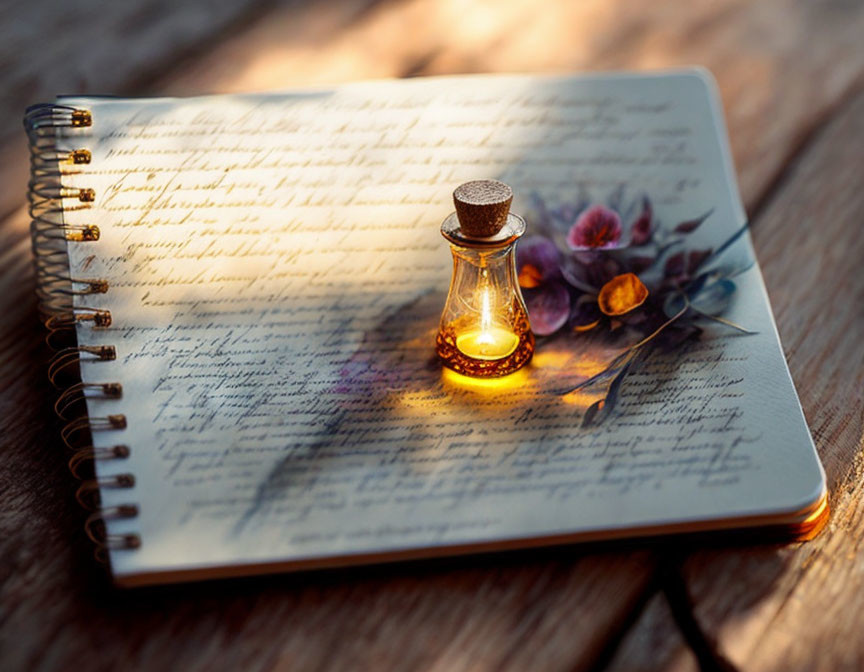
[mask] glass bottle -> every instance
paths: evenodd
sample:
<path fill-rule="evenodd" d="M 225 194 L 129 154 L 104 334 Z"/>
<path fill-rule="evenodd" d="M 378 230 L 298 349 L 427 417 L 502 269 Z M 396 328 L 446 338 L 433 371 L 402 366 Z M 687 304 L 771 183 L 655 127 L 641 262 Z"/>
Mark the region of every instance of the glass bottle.
<path fill-rule="evenodd" d="M 437 352 L 446 366 L 461 374 L 476 377 L 498 377 L 514 372 L 530 361 L 535 345 L 526 308 L 519 288 L 515 262 L 515 245 L 526 229 L 525 220 L 509 211 L 513 193 L 505 184 L 492 180 L 465 183 L 453 193 L 457 210 L 444 220 L 440 231 L 450 244 L 453 260 L 452 278 L 436 341 Z"/>

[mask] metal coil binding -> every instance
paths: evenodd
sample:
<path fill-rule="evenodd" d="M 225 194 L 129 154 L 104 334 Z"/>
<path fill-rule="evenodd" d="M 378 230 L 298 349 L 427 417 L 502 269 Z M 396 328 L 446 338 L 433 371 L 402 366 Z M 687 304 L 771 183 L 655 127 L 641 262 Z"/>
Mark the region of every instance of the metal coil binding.
<path fill-rule="evenodd" d="M 138 506 L 132 503 L 102 508 L 100 490 L 134 488 L 135 476 L 129 473 L 96 477 L 94 465 L 98 462 L 128 459 L 132 450 L 125 444 L 103 447 L 79 444 L 101 431 L 125 429 L 127 422 L 124 414 L 114 414 L 103 417 L 87 417 L 85 400 L 92 398 L 120 400 L 124 391 L 118 382 L 85 383 L 80 380 L 82 363 L 114 361 L 117 355 L 114 345 L 81 345 L 76 343 L 77 325 L 88 322 L 98 329 L 109 328 L 113 320 L 110 311 L 76 305 L 76 297 L 104 294 L 109 291 L 109 282 L 103 278 L 74 277 L 70 275 L 69 244 L 86 244 L 100 239 L 102 233 L 95 224 L 68 225 L 66 215 L 73 211 L 90 211 L 97 199 L 96 190 L 86 187 L 68 187 L 63 177 L 81 173 L 92 163 L 92 153 L 85 145 L 70 149 L 58 148 L 58 138 L 79 137 L 79 130 L 91 128 L 93 120 L 89 110 L 58 104 L 39 104 L 27 109 L 24 121 L 30 147 L 29 211 L 31 218 L 31 234 L 40 313 L 47 329 L 46 342 L 56 351 L 48 366 L 48 378 L 61 392 L 55 404 L 55 413 L 67 422 L 61 430 L 61 440 L 72 452 L 69 462 L 70 472 L 82 482 L 76 493 L 77 501 L 91 513 L 85 524 L 85 531 L 96 546 L 96 558 L 107 561 L 107 550 L 136 549 L 142 544 L 139 534 L 109 534 L 106 523 L 111 520 L 132 518 L 138 516 Z M 74 411 L 84 411 L 83 415 L 72 417 Z M 80 135 L 83 144 L 87 135 Z"/>
<path fill-rule="evenodd" d="M 75 174 L 90 164 L 92 157 L 90 150 L 83 147 L 70 150 L 58 150 L 57 141 L 61 133 L 92 127 L 92 117 L 89 111 L 69 106 L 53 104 L 41 104 L 29 107 L 25 113 L 24 124 L 29 139 L 31 172 L 28 196 L 31 221 L 31 233 L 39 290 L 40 311 L 45 319 L 72 307 L 73 279 L 68 276 L 67 242 L 87 242 L 99 240 L 100 234 L 98 227 L 92 224 L 70 225 L 65 222 L 65 214 L 73 210 L 88 210 L 96 200 L 96 191 L 91 188 L 71 188 L 64 184 L 64 176 Z"/>
<path fill-rule="evenodd" d="M 79 480 L 85 480 L 89 477 L 81 474 L 80 470 L 82 466 L 93 462 L 106 460 L 123 459 L 128 458 L 131 452 L 128 446 L 121 444 L 108 447 L 100 447 L 88 446 L 81 448 L 74 452 L 68 463 L 70 472 Z"/>
<path fill-rule="evenodd" d="M 67 347 L 56 351 L 49 362 L 48 371 L 49 381 L 60 390 L 62 386 L 60 380 L 63 375 L 74 370 L 77 374 L 80 362 L 93 361 L 112 361 L 116 359 L 116 348 L 112 345 L 101 345 L 99 346 L 79 346 Z"/>
<path fill-rule="evenodd" d="M 49 346 L 54 349 L 61 347 L 61 343 L 65 343 L 75 338 L 77 323 L 92 322 L 95 328 L 105 328 L 110 326 L 112 322 L 112 316 L 109 310 L 95 309 L 79 306 L 66 310 L 56 311 L 45 319 L 44 323 L 47 330 L 46 341 Z M 55 306 L 52 302 L 46 306 Z"/>
<path fill-rule="evenodd" d="M 76 439 L 80 437 L 82 433 L 88 432 L 105 431 L 115 429 L 125 429 L 127 426 L 126 416 L 122 414 L 113 414 L 108 416 L 98 417 L 82 416 L 74 419 L 66 423 L 61 429 L 61 438 L 66 446 L 71 450 L 76 450 Z"/>
<path fill-rule="evenodd" d="M 94 544 L 105 549 L 132 549 L 139 548 L 141 544 L 140 536 L 136 534 L 127 534 L 113 535 L 108 533 L 104 522 L 113 519 L 135 518 L 138 514 L 138 506 L 133 504 L 129 504 L 100 509 L 92 513 L 85 522 L 85 532 Z"/>
<path fill-rule="evenodd" d="M 135 484 L 135 480 L 134 475 L 127 473 L 98 478 L 87 479 L 81 484 L 76 492 L 76 499 L 82 507 L 90 511 L 97 511 L 100 507 L 101 501 L 100 490 L 107 488 L 132 488 Z"/>
<path fill-rule="evenodd" d="M 68 420 L 67 413 L 71 407 L 90 398 L 118 399 L 122 397 L 122 387 L 120 383 L 88 383 L 80 382 L 66 388 L 57 399 L 54 408 L 55 412 L 61 419 Z"/>

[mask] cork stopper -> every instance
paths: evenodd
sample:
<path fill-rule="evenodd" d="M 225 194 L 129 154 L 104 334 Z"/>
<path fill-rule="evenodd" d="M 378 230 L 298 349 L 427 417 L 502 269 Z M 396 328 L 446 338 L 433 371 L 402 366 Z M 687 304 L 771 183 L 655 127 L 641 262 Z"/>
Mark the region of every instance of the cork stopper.
<path fill-rule="evenodd" d="M 463 235 L 472 238 L 487 238 L 497 235 L 507 221 L 510 207 L 513 197 L 512 189 L 508 185 L 496 180 L 477 180 L 463 183 L 454 191 L 453 196 L 456 212 Z"/>

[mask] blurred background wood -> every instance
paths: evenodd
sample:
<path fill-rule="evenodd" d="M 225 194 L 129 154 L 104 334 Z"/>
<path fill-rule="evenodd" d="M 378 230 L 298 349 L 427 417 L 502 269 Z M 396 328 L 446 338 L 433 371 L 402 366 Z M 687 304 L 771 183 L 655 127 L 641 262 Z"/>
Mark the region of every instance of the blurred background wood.
<path fill-rule="evenodd" d="M 864 105 L 858 97 L 864 83 L 864 5 L 848 1 L 736 0 L 636 3 L 619 0 L 475 2 L 345 0 L 317 3 L 238 0 L 233 3 L 87 0 L 72 6 L 41 0 L 5 3 L 0 10 L 0 73 L 6 94 L 0 105 L 3 248 L 0 341 L 0 433 L 5 461 L 0 481 L 0 655 L 6 669 L 54 669 L 86 664 L 88 668 L 477 670 L 494 669 L 694 669 L 713 655 L 745 669 L 862 669 L 861 615 L 852 606 L 864 601 L 861 478 L 864 300 L 860 227 Z M 55 395 L 45 379 L 46 350 L 35 310 L 25 212 L 26 150 L 20 124 L 24 106 L 63 92 L 144 95 L 268 90 L 365 78 L 485 71 L 565 71 L 654 68 L 697 63 L 712 69 L 721 88 L 744 200 L 754 220 L 754 236 L 790 365 L 832 485 L 835 512 L 831 528 L 811 544 L 715 549 L 669 546 L 589 548 L 249 580 L 124 593 L 111 590 L 91 557 L 50 407 Z M 705 638 L 681 630 L 681 613 L 688 613 Z M 670 575 L 690 591 L 689 601 L 668 587 Z"/>

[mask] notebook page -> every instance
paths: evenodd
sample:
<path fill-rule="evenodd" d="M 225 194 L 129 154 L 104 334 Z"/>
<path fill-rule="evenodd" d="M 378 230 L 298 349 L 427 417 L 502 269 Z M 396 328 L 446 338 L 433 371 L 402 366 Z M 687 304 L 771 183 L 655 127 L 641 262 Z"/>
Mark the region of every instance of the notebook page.
<path fill-rule="evenodd" d="M 79 303 L 112 311 L 113 323 L 107 330 L 79 327 L 79 342 L 116 345 L 118 360 L 84 365 L 85 382 L 122 381 L 122 401 L 88 401 L 91 417 L 123 412 L 128 429 L 96 433 L 96 445 L 129 444 L 130 459 L 98 464 L 99 474 L 134 473 L 134 489 L 104 491 L 104 504 L 138 503 L 137 519 L 110 522 L 111 532 L 139 532 L 142 548 L 111 553 L 115 575 L 384 552 L 790 512 L 809 506 L 824 490 L 824 478 L 784 362 L 758 266 L 740 276 L 734 303 L 725 316 L 759 333 L 748 336 L 710 328 L 696 346 L 674 358 L 655 358 L 625 382 L 618 411 L 598 428 L 580 429 L 580 414 L 591 400 L 555 391 L 589 374 L 609 355 L 573 338 L 565 348 L 539 346 L 532 364 L 501 385 L 468 385 L 443 371 L 434 359 L 434 339 L 452 268 L 448 247 L 438 231 L 457 185 L 470 179 L 497 177 L 515 188 L 514 212 L 529 208 L 534 192 L 549 202 L 574 200 L 582 193 L 599 202 L 617 189 L 651 195 L 657 218 L 675 223 L 714 208 L 693 240 L 714 247 L 744 223 L 716 97 L 702 72 L 679 73 L 586 77 L 464 77 L 354 84 L 330 90 L 273 95 L 144 100 L 70 99 L 91 108 L 95 125 L 87 134 L 62 141 L 73 147 L 85 140 L 93 155 L 91 167 L 68 182 L 96 189 L 93 209 L 69 213 L 69 223 L 96 223 L 103 232 L 99 242 L 69 246 L 73 276 L 108 278 L 110 291 Z M 744 262 L 753 253 L 745 237 L 731 255 Z"/>

